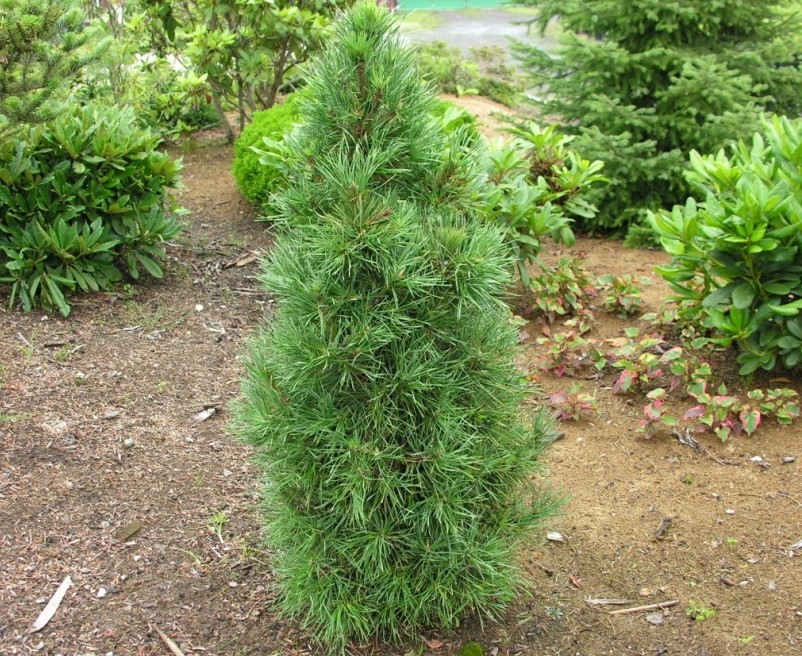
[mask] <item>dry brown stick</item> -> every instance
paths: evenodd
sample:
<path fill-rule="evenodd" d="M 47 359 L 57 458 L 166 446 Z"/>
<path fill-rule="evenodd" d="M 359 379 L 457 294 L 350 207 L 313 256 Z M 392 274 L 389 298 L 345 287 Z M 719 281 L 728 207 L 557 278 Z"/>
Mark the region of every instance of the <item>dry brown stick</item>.
<path fill-rule="evenodd" d="M 679 600 L 671 600 L 663 602 L 630 608 L 609 611 L 609 614 L 614 615 L 618 615 L 631 614 L 639 612 L 662 609 L 672 607 L 679 604 Z"/>
<path fill-rule="evenodd" d="M 788 493 L 784 492 L 778 492 L 778 496 L 780 496 L 788 499 L 794 503 L 799 506 L 802 506 L 802 503 L 801 503 L 795 498 Z"/>
<path fill-rule="evenodd" d="M 721 459 L 716 455 L 710 451 L 701 443 L 691 436 L 687 428 L 682 432 L 675 430 L 672 431 L 673 436 L 682 444 L 690 447 L 698 453 L 706 455 L 718 464 L 736 466 L 740 465 L 739 461 Z"/>
<path fill-rule="evenodd" d="M 602 599 L 586 598 L 585 602 L 590 605 L 623 605 L 627 604 L 632 603 L 632 600 L 626 599 Z"/>
<path fill-rule="evenodd" d="M 155 630 L 161 639 L 171 652 L 175 656 L 185 656 L 184 652 L 178 647 L 176 643 L 157 627 L 151 625 L 151 628 Z"/>
<path fill-rule="evenodd" d="M 542 564 L 535 561 L 533 561 L 533 564 L 542 570 L 549 576 L 553 576 L 554 574 L 554 570 Z"/>

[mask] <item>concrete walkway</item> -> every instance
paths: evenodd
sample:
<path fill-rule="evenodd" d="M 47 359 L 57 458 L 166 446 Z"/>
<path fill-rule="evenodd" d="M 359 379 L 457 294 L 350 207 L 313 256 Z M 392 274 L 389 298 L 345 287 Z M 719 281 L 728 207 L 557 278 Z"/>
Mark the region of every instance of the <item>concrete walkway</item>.
<path fill-rule="evenodd" d="M 535 25 L 527 35 L 527 26 L 523 23 L 536 17 L 536 12 L 519 9 L 508 10 L 500 9 L 472 9 L 459 11 L 414 11 L 402 13 L 402 33 L 412 41 L 427 43 L 439 40 L 461 48 L 466 51 L 472 47 L 487 46 L 501 46 L 508 49 L 510 37 L 533 43 L 544 49 L 550 50 L 556 47 L 555 29 L 551 28 L 542 37 Z"/>

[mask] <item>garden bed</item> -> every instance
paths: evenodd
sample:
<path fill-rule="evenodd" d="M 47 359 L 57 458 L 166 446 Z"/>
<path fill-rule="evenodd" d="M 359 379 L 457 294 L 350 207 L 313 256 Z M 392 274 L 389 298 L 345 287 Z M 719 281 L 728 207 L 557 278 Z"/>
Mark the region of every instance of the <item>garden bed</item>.
<path fill-rule="evenodd" d="M 170 252 L 165 280 L 118 293 L 77 297 L 68 321 L 39 311 L 0 313 L 0 555 L 0 654 L 166 654 L 162 631 L 187 654 L 257 655 L 318 653 L 297 625 L 274 616 L 270 555 L 260 546 L 259 472 L 247 462 L 249 451 L 226 434 L 229 403 L 238 395 L 242 366 L 237 358 L 258 321 L 268 317 L 273 303 L 258 287 L 256 254 L 270 247 L 271 237 L 235 189 L 229 174 L 231 149 L 207 143 L 187 152 L 183 202 L 191 211 L 188 228 Z M 563 515 L 549 527 L 565 536 L 562 543 L 539 538 L 522 554 L 534 585 L 499 623 L 468 624 L 455 633 L 424 632 L 419 644 L 432 654 L 455 654 L 467 640 L 479 640 L 490 654 L 651 654 L 714 655 L 732 653 L 778 656 L 795 653 L 802 642 L 802 572 L 789 547 L 802 538 L 802 460 L 783 465 L 783 457 L 802 457 L 799 427 L 766 426 L 752 437 L 736 437 L 722 445 L 711 433 L 697 437 L 724 465 L 664 434 L 646 442 L 636 431 L 643 409 L 642 398 L 612 395 L 612 376 L 580 381 L 598 399 L 599 413 L 560 426 L 565 433 L 545 458 L 555 487 L 571 495 Z M 662 254 L 624 249 L 619 243 L 584 239 L 571 250 L 593 274 L 648 274 L 666 259 Z M 626 607 L 679 600 L 665 615 L 608 615 L 615 606 L 588 604 L 587 599 L 627 599 Z M 48 599 L 68 574 L 74 582 L 52 620 L 40 633 L 27 633 Z M 525 328 L 522 366 L 531 370 L 542 349 L 535 343 L 542 326 L 534 321 Z M 601 311 L 592 337 L 611 338 L 636 321 L 611 318 Z M 654 311 L 669 293 L 654 274 L 643 300 Z M 533 404 L 571 383 L 537 373 L 543 391 L 533 394 Z M 684 612 L 693 602 L 717 612 L 710 620 L 693 622 Z M 353 653 L 404 654 L 404 650 L 377 645 Z M 671 523 L 658 540 L 655 534 L 668 517 Z M 550 258 L 567 253 L 551 247 Z M 719 366 L 733 383 L 729 366 Z"/>

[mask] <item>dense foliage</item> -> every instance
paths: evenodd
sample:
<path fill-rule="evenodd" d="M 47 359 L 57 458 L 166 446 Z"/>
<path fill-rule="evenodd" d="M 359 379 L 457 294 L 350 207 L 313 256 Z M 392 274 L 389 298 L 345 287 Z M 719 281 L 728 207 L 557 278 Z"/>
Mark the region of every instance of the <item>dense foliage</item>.
<path fill-rule="evenodd" d="M 157 260 L 165 255 L 161 244 L 176 235 L 179 229 L 174 217 L 165 213 L 174 207 L 168 190 L 177 186 L 180 165 L 156 150 L 160 140 L 150 132 L 137 127 L 133 110 L 76 105 L 52 122 L 29 130 L 21 139 L 0 143 L 0 281 L 12 285 L 10 302 L 20 301 L 26 310 L 41 302 L 46 308 L 57 308 L 66 316 L 71 308 L 65 296 L 72 290 L 95 291 L 105 289 L 122 278 L 122 266 L 136 279 L 142 270 L 158 278 L 163 274 Z"/>
<path fill-rule="evenodd" d="M 95 34 L 93 30 L 84 29 L 80 0 L 0 0 L 0 104 L 0 141 L 22 126 L 47 121 L 59 113 L 65 90 L 65 84 L 95 57 L 109 43 L 93 41 Z"/>
<path fill-rule="evenodd" d="M 121 35 L 99 60 L 85 70 L 73 88 L 73 98 L 75 102 L 93 102 L 98 104 L 130 106 L 134 110 L 138 124 L 146 128 L 150 128 L 165 137 L 175 139 L 198 130 L 215 127 L 220 123 L 209 97 L 209 89 L 205 76 L 196 74 L 193 69 L 184 69 L 179 62 L 156 56 L 137 54 L 135 46 L 136 39 L 128 35 Z"/>
<path fill-rule="evenodd" d="M 292 127 L 298 116 L 295 95 L 291 95 L 283 103 L 254 114 L 252 122 L 242 131 L 235 144 L 235 152 L 232 168 L 232 174 L 241 193 L 256 207 L 262 207 L 273 193 L 278 190 L 279 184 L 283 177 L 281 168 L 260 163 L 263 153 L 258 152 L 266 146 L 265 139 L 276 141 L 281 140 Z"/>
<path fill-rule="evenodd" d="M 219 120 L 226 130 L 230 141 L 234 142 L 234 130 L 225 113 L 226 108 L 236 108 L 241 127 L 251 120 L 253 112 L 272 107 L 283 87 L 288 84 L 312 51 L 320 45 L 331 17 L 336 9 L 347 4 L 347 0 L 252 0 L 237 2 L 226 0 L 197 0 L 191 3 L 176 3 L 169 0 L 139 0 L 145 10 L 145 19 L 152 48 L 162 54 L 185 55 L 198 75 L 205 75 Z"/>
<path fill-rule="evenodd" d="M 575 238 L 571 226 L 575 218 L 590 220 L 596 215 L 596 208 L 585 199 L 595 185 L 606 180 L 600 173 L 604 163 L 599 161 L 589 162 L 567 146 L 573 138 L 559 134 L 553 126 L 542 129 L 533 122 L 523 127 L 510 130 L 515 138 L 508 141 L 499 138 L 488 146 L 486 159 L 487 187 L 485 215 L 489 220 L 499 222 L 505 229 L 507 242 L 513 250 L 520 279 L 524 286 L 529 287 L 532 283 L 528 266 L 540 263 L 538 256 L 542 249 L 542 239 L 546 236 L 570 246 Z"/>
<path fill-rule="evenodd" d="M 417 47 L 420 69 L 425 78 L 434 83 L 442 93 L 458 95 L 471 94 L 480 95 L 509 106 L 516 106 L 524 89 L 523 77 L 508 60 L 505 50 L 499 47 L 487 46 L 471 48 L 467 59 L 463 54 L 460 48 L 451 46 L 441 40 L 426 44 L 422 44 Z"/>
<path fill-rule="evenodd" d="M 594 218 L 583 222 L 584 230 L 619 233 L 642 220 L 643 211 L 682 202 L 689 190 L 682 174 L 686 154 L 693 148 L 709 153 L 725 145 L 730 138 L 746 137 L 755 129 L 760 108 L 798 116 L 802 107 L 802 73 L 799 56 L 800 15 L 788 10 L 800 6 L 797 0 L 718 0 L 707 2 L 688 0 L 526 0 L 541 9 L 539 21 L 542 30 L 557 15 L 566 34 L 558 52 L 550 54 L 520 42 L 515 48 L 528 72 L 541 87 L 539 103 L 546 114 L 556 117 L 578 136 L 575 146 L 587 157 L 605 160 L 610 186 L 597 189 L 593 199 L 600 211 Z"/>
<path fill-rule="evenodd" d="M 240 435 L 254 446 L 266 471 L 268 535 L 274 551 L 284 611 L 302 617 L 319 638 L 342 650 L 350 640 L 366 641 L 378 633 L 394 639 L 423 626 L 453 626 L 467 613 L 493 614 L 514 596 L 518 575 L 515 548 L 553 508 L 552 498 L 533 486 L 532 476 L 549 430 L 543 413 L 523 425 L 519 414 L 526 387 L 512 361 L 518 337 L 502 299 L 512 265 L 499 227 L 477 218 L 477 161 L 457 135 L 451 143 L 430 116 L 438 103 L 416 71 L 414 54 L 401 44 L 392 16 L 372 2 L 359 5 L 338 22 L 332 45 L 313 65 L 308 94 L 299 104 L 302 125 L 285 139 L 296 154 L 290 187 L 273 199 L 281 235 L 265 266 L 265 287 L 279 299 L 279 310 L 267 330 L 253 342 L 242 404 L 235 411 Z"/>
<path fill-rule="evenodd" d="M 739 360 L 742 374 L 748 374 L 759 368 L 772 369 L 780 363 L 792 368 L 802 363 L 802 180 L 802 123 L 775 118 L 763 123 L 763 135 L 756 133 L 750 146 L 741 141 L 728 155 L 722 150 L 716 155 L 692 154 L 688 181 L 701 200 L 689 199 L 685 206 L 651 216 L 651 222 L 664 247 L 672 256 L 672 264 L 658 270 L 676 292 L 685 314 L 700 315 L 727 340 L 736 341 L 742 350 Z"/>

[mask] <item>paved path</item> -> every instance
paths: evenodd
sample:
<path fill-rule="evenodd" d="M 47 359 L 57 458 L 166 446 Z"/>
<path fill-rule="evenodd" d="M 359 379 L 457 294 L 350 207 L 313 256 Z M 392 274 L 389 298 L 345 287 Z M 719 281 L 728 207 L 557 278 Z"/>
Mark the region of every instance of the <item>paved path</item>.
<path fill-rule="evenodd" d="M 535 25 L 527 36 L 527 25 L 521 23 L 535 17 L 537 13 L 531 12 L 487 9 L 483 10 L 420 12 L 411 12 L 403 14 L 402 31 L 410 40 L 427 43 L 438 40 L 443 41 L 467 51 L 471 47 L 490 45 L 508 47 L 510 37 L 532 42 L 545 49 L 553 49 L 557 43 L 553 35 L 548 34 L 541 36 Z"/>

